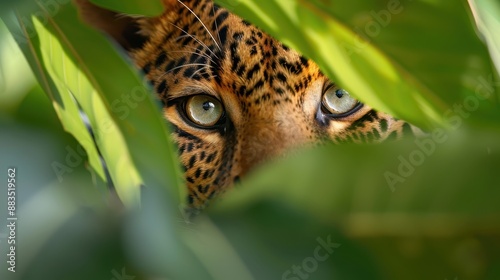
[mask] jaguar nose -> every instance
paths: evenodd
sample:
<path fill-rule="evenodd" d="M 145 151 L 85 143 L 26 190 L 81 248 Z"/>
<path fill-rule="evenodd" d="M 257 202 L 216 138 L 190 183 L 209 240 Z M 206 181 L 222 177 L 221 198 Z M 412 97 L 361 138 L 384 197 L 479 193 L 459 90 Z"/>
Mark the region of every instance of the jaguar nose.
<path fill-rule="evenodd" d="M 267 126 L 258 128 L 254 128 L 251 133 L 246 132 L 246 137 L 241 140 L 241 149 L 239 163 L 240 161 L 241 175 L 239 176 L 243 176 L 255 166 L 264 161 L 281 153 L 282 147 L 278 143 L 283 143 L 281 135 Z"/>
<path fill-rule="evenodd" d="M 239 176 L 243 176 L 261 163 L 270 159 L 282 156 L 288 151 L 295 147 L 304 145 L 308 138 L 304 131 L 301 130 L 296 122 L 268 121 L 249 124 L 239 138 L 239 157 L 238 161 Z"/>

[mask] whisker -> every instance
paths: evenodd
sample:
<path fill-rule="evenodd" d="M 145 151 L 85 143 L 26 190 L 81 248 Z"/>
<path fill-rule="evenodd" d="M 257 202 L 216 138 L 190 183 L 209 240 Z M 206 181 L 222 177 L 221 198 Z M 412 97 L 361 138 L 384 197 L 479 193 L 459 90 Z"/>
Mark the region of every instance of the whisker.
<path fill-rule="evenodd" d="M 188 37 L 192 38 L 193 37 L 189 34 L 185 34 L 187 35 L 182 35 L 177 37 L 174 41 L 178 41 L 184 38 Z M 210 56 L 207 55 L 200 52 L 201 53 L 196 53 L 201 55 L 202 54 L 209 59 L 214 63 L 216 63 L 216 62 L 212 60 Z M 188 47 L 196 51 L 200 51 L 199 50 L 193 47 L 187 46 L 187 45 L 183 47 Z"/>
<path fill-rule="evenodd" d="M 200 72 L 201 73 L 202 71 L 206 71 L 207 70 L 204 66 L 203 68 L 201 68 L 195 71 L 189 78 L 191 79 Z"/>
<path fill-rule="evenodd" d="M 155 81 L 158 81 L 169 73 L 177 69 L 184 68 L 182 67 L 195 66 L 205 66 L 201 69 L 203 69 L 208 66 L 210 68 L 214 68 L 211 65 L 198 63 L 189 63 L 191 64 L 186 64 L 178 66 L 168 70 L 168 71 L 162 74 L 162 75 L 155 79 Z"/>
<path fill-rule="evenodd" d="M 168 53 L 180 53 L 193 54 L 203 57 L 207 58 L 208 60 L 215 64 L 217 64 L 211 57 L 203 53 L 199 52 L 183 51 L 171 51 Z M 197 49 L 191 47 L 192 49 L 197 50 Z"/>
<path fill-rule="evenodd" d="M 206 64 L 196 63 L 189 63 L 191 64 L 186 64 L 175 67 L 164 73 L 163 75 L 168 74 L 168 73 L 180 68 L 184 67 L 193 66 L 204 66 L 213 67 L 211 66 Z"/>
<path fill-rule="evenodd" d="M 220 39 L 219 27 L 217 21 L 217 16 L 215 14 L 215 3 L 212 3 L 212 9 L 214 16 L 214 22 L 216 26 L 216 31 L 218 39 L 220 44 L 222 44 L 221 37 Z"/>
<path fill-rule="evenodd" d="M 179 41 L 179 40 L 187 37 L 191 37 L 187 35 L 180 35 L 182 36 L 178 36 L 174 41 Z"/>
<path fill-rule="evenodd" d="M 194 11 L 193 11 L 186 5 L 180 0 L 176 0 L 181 4 L 193 14 L 196 18 L 202 25 L 214 42 L 219 50 L 222 51 L 222 50 L 219 44 L 215 39 L 211 32 L 210 31 L 203 22 Z"/>
<path fill-rule="evenodd" d="M 199 40 L 195 37 L 184 30 L 176 25 L 172 23 L 169 23 L 172 25 L 177 28 L 190 37 L 197 42 L 211 53 L 217 58 L 220 59 L 208 46 Z"/>

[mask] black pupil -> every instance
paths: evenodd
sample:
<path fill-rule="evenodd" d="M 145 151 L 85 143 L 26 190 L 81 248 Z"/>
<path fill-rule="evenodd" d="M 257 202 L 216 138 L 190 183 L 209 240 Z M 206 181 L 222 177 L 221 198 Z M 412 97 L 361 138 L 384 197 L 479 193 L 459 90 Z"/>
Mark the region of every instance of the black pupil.
<path fill-rule="evenodd" d="M 339 99 L 343 97 L 344 95 L 343 91 L 339 89 L 339 90 L 336 91 L 336 95 Z"/>
<path fill-rule="evenodd" d="M 209 110 L 214 108 L 215 107 L 214 103 L 210 102 L 211 101 L 207 101 L 203 103 L 203 108 L 205 111 L 209 111 Z"/>

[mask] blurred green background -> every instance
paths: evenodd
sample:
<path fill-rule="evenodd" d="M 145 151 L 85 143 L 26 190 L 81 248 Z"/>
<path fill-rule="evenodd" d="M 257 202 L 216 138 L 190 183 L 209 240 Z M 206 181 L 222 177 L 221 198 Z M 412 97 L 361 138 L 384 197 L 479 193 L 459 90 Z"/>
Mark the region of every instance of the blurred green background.
<path fill-rule="evenodd" d="M 476 20 L 467 2 L 417 1 L 278 1 L 222 0 L 217 2 L 241 15 L 318 62 L 324 71 L 367 103 L 429 128 L 430 136 L 421 140 L 410 139 L 379 145 L 330 145 L 298 152 L 284 160 L 267 164 L 245 179 L 241 187 L 214 203 L 208 210 L 189 222 L 183 212 L 185 190 L 177 169 L 174 149 L 168 143 L 168 133 L 153 99 L 146 95 L 125 118 L 117 117 L 111 103 L 144 88 L 142 80 L 105 38 L 79 23 L 73 6 L 67 1 L 25 1 L 14 4 L 9 1 L 0 1 L 0 137 L 0 209 L 1 279 L 454 279 L 500 279 L 500 141 L 498 97 L 498 75 L 492 60 L 498 52 L 494 30 L 499 9 L 495 1 L 469 1 L 476 6 Z M 7 168 L 16 167 L 17 195 L 16 274 L 7 271 Z M 118 2 L 94 1 L 119 11 L 150 15 L 158 13 L 158 5 L 136 5 L 140 1 Z M 85 111 L 96 134 L 95 145 L 76 109 L 80 106 Z M 108 165 L 110 176 L 106 178 L 97 154 L 99 150 Z M 109 188 L 109 177 L 113 182 L 117 192 Z M 480 23 L 481 36 L 475 26 L 475 20 Z M 119 85 L 110 81 L 128 81 Z M 489 43 L 487 49 L 480 37 Z"/>

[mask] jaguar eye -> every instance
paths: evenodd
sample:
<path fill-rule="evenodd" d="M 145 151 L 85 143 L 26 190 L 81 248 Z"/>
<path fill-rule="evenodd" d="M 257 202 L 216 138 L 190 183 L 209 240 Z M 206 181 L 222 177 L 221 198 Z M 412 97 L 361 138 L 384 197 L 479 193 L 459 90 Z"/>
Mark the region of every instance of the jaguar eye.
<path fill-rule="evenodd" d="M 194 123 L 203 127 L 210 127 L 216 125 L 223 115 L 224 113 L 224 109 L 220 101 L 217 100 L 217 99 L 207 95 L 196 95 L 189 98 L 185 104 L 186 116 Z"/>
<path fill-rule="evenodd" d="M 354 113 L 358 109 L 360 108 L 361 103 L 356 99 L 351 96 L 346 90 L 333 86 L 328 88 L 323 95 L 322 105 L 328 112 L 332 117 L 342 117 L 346 115 Z"/>

